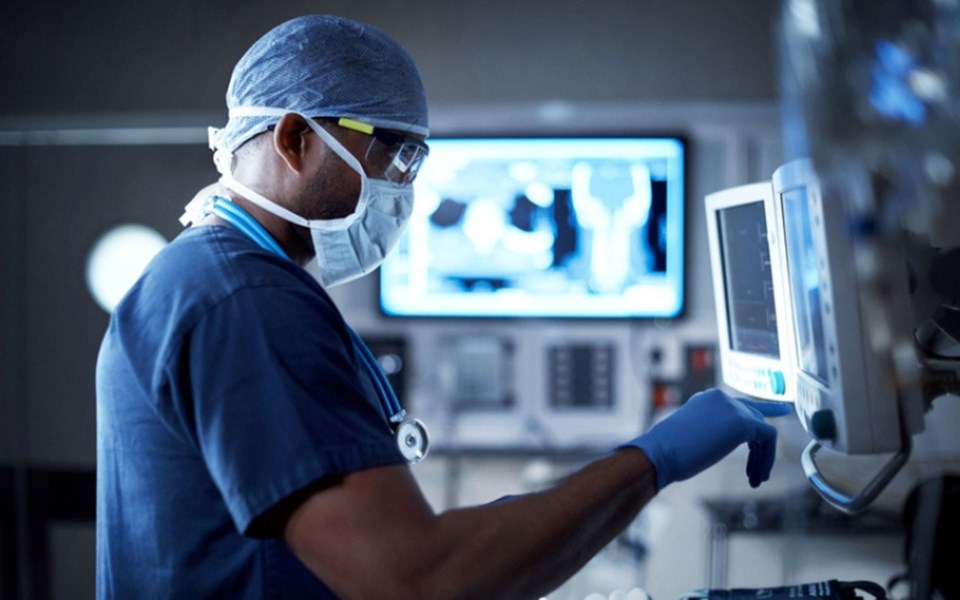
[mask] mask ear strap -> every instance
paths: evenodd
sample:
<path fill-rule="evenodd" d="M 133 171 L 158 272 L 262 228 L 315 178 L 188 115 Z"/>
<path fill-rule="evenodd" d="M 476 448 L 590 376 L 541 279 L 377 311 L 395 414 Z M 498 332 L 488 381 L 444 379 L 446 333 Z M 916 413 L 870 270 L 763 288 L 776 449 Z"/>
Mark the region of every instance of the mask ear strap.
<path fill-rule="evenodd" d="M 242 106 L 229 109 L 228 117 L 254 117 L 271 116 L 282 117 L 288 114 L 298 114 L 324 142 L 330 148 L 360 176 L 361 182 L 361 190 L 357 206 L 353 214 L 361 214 L 366 207 L 367 199 L 368 178 L 359 160 L 331 134 L 322 127 L 313 119 L 301 112 L 282 108 L 255 106 Z"/>
<path fill-rule="evenodd" d="M 229 117 L 244 117 L 275 116 L 280 117 L 290 114 L 296 114 L 305 120 L 305 121 L 337 155 L 362 176 L 366 175 L 359 161 L 333 136 L 311 118 L 301 112 L 281 108 L 250 106 L 242 106 L 230 109 L 228 113 Z"/>
<path fill-rule="evenodd" d="M 225 187 L 239 194 L 244 198 L 271 213 L 290 222 L 309 228 L 310 221 L 269 200 L 255 191 L 234 179 L 230 172 L 222 175 L 219 181 Z"/>
<path fill-rule="evenodd" d="M 358 159 L 351 153 L 328 131 L 311 119 L 306 120 L 311 127 L 326 144 L 345 162 L 366 181 L 366 175 L 364 170 Z"/>

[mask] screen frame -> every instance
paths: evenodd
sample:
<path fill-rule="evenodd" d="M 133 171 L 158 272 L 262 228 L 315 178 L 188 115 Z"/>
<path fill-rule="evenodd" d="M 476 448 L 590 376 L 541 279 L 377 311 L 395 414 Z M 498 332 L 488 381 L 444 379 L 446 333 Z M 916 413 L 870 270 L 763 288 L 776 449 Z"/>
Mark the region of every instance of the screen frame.
<path fill-rule="evenodd" d="M 795 400 L 795 377 L 793 353 L 794 344 L 789 290 L 786 278 L 784 249 L 774 208 L 774 192 L 771 182 L 765 181 L 730 188 L 707 195 L 704 200 L 718 334 L 718 344 L 723 382 L 732 389 L 751 396 L 768 400 L 791 402 Z M 722 210 L 757 203 L 762 203 L 767 232 L 775 308 L 777 312 L 779 358 L 739 351 L 732 347 L 727 301 L 728 295 L 718 218 Z M 783 393 L 776 393 L 768 378 L 777 373 L 782 379 Z"/>
<path fill-rule="evenodd" d="M 384 301 L 384 281 L 382 267 L 377 269 L 375 289 L 377 308 L 380 316 L 390 320 L 461 320 L 491 322 L 499 321 L 508 322 L 524 319 L 531 320 L 551 320 L 569 322 L 662 321 L 679 321 L 685 317 L 688 303 L 689 253 L 689 190 L 692 164 L 690 139 L 686 133 L 671 130 L 655 131 L 634 131 L 626 132 L 613 130 L 540 132 L 529 133 L 522 130 L 505 132 L 448 132 L 428 138 L 427 143 L 439 140 L 547 140 L 662 140 L 679 143 L 682 154 L 682 185 L 678 228 L 683 238 L 678 245 L 680 256 L 676 259 L 679 264 L 678 287 L 678 305 L 676 311 L 664 315 L 644 314 L 622 315 L 544 314 L 415 314 L 389 310 Z"/>
<path fill-rule="evenodd" d="M 848 225 L 847 196 L 850 191 L 837 183 L 828 187 L 819 179 L 810 160 L 801 158 L 783 165 L 773 173 L 774 191 L 781 231 L 784 231 L 783 195 L 804 187 L 811 207 L 811 226 L 820 279 L 820 316 L 825 337 L 827 382 L 801 369 L 798 355 L 793 355 L 797 380 L 796 409 L 805 430 L 822 445 L 844 454 L 869 454 L 898 451 L 901 443 L 899 401 L 892 387 L 886 384 L 882 359 L 872 349 L 865 327 L 865 312 L 855 267 L 853 241 Z M 824 435 L 822 424 L 829 420 L 832 436 Z M 843 335 L 839 335 L 839 323 L 843 323 Z M 789 258 L 786 272 L 789 280 Z M 831 198 L 825 202 L 824 194 Z"/>

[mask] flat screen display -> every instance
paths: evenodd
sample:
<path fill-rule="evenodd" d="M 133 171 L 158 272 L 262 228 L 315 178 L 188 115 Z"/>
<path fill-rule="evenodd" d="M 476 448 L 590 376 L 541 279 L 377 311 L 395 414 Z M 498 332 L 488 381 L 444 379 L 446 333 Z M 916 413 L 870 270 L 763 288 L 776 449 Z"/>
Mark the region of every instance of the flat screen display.
<path fill-rule="evenodd" d="M 387 316 L 628 318 L 677 317 L 683 309 L 685 144 L 678 137 L 633 137 L 501 138 L 431 138 L 431 151 L 415 182 L 415 208 L 405 234 L 380 269 L 380 306 Z"/>
<path fill-rule="evenodd" d="M 777 317 L 764 203 L 759 201 L 719 210 L 716 214 L 722 261 L 730 348 L 736 351 L 776 358 L 780 357 Z"/>
<path fill-rule="evenodd" d="M 795 335 L 797 348 L 798 364 L 801 370 L 825 383 L 828 381 L 826 359 L 827 355 L 821 303 L 821 286 L 810 211 L 810 201 L 806 188 L 798 188 L 781 194 L 786 242 L 786 252 L 793 306 Z"/>

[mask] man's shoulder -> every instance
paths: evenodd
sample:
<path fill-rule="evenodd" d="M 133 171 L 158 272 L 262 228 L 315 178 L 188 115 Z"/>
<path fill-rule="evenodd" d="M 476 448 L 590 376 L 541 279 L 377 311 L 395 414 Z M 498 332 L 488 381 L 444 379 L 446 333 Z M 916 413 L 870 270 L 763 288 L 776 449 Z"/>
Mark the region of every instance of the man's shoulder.
<path fill-rule="evenodd" d="M 192 228 L 184 232 L 167 246 L 145 275 L 161 280 L 169 287 L 188 287 L 193 290 L 206 292 L 214 296 L 228 294 L 250 287 L 278 288 L 291 287 L 301 290 L 304 285 L 314 288 L 321 296 L 327 296 L 302 268 L 285 258 L 264 250 L 232 228 L 216 226 Z"/>
<path fill-rule="evenodd" d="M 157 316 L 163 313 L 193 321 L 230 298 L 241 295 L 268 303 L 280 295 L 294 296 L 300 302 L 332 308 L 333 304 L 326 292 L 301 268 L 287 259 L 265 251 L 231 228 L 211 226 L 192 228 L 185 231 L 163 249 L 148 266 L 143 275 L 125 300 L 127 307 L 141 314 L 145 311 Z"/>

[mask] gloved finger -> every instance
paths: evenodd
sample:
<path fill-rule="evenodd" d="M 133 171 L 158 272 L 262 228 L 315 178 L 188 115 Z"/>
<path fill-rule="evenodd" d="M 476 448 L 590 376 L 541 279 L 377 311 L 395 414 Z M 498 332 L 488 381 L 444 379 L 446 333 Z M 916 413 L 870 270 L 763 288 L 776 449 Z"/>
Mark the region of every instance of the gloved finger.
<path fill-rule="evenodd" d="M 749 451 L 746 469 L 746 474 L 751 487 L 757 487 L 759 484 L 758 475 L 761 471 L 760 463 L 761 463 L 759 447 L 757 442 L 748 442 Z"/>
<path fill-rule="evenodd" d="M 777 432 L 776 428 L 766 423 L 759 423 L 754 438 L 749 444 L 750 450 L 748 458 L 747 471 L 749 482 L 752 487 L 757 487 L 763 482 L 768 480 L 775 460 Z"/>
<path fill-rule="evenodd" d="M 790 403 L 784 402 L 779 402 L 761 401 L 744 398 L 737 398 L 739 401 L 756 410 L 764 417 L 770 417 L 783 416 L 793 412 L 793 407 Z"/>

